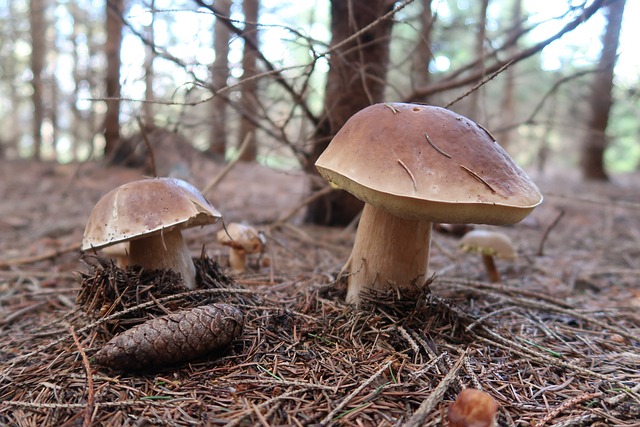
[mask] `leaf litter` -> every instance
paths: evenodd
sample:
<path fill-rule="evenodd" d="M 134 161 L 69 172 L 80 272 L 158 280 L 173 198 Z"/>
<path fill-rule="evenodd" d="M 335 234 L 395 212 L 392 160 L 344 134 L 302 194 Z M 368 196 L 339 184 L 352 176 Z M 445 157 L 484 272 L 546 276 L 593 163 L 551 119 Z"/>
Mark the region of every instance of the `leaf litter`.
<path fill-rule="evenodd" d="M 527 221 L 504 230 L 520 245 L 521 258 L 504 268 L 504 284 L 487 284 L 480 260 L 457 253 L 455 237 L 435 236 L 431 267 L 436 275 L 407 293 L 368 294 L 360 308 L 344 304 L 345 280 L 336 276 L 349 253 L 354 231 L 288 224 L 272 230 L 268 224 L 278 219 L 277 213 L 260 219 L 260 202 L 243 205 L 267 235 L 269 263 L 238 276 L 219 275 L 209 281 L 217 284 L 192 291 L 167 288 L 166 292 L 154 291 L 112 307 L 97 317 L 106 300 L 85 299 L 91 310 L 76 304 L 83 278 L 93 273 L 74 250 L 16 265 L 10 260 L 50 254 L 44 249 L 66 247 L 78 241 L 92 202 L 106 189 L 90 184 L 63 197 L 47 181 L 67 182 L 68 175 L 44 176 L 41 169 L 31 174 L 37 188 L 22 189 L 37 207 L 21 220 L 2 223 L 12 241 L 3 240 L 0 274 L 0 423 L 7 425 L 177 425 L 314 425 L 431 426 L 446 425 L 447 409 L 463 388 L 477 388 L 489 394 L 498 404 L 498 424 L 512 426 L 634 426 L 640 418 L 640 287 L 640 219 L 638 179 L 613 185 L 563 189 L 565 194 L 590 194 L 590 200 L 555 196 L 557 182 L 540 182 L 552 195 Z M 193 306 L 217 303 L 230 304 L 244 312 L 244 329 L 225 352 L 149 372 L 125 373 L 98 366 L 93 358 L 111 337 L 136 324 Z M 29 202 L 20 197 L 21 185 L 7 173 L 0 185 L 3 198 L 2 217 L 18 218 L 16 206 L 27 207 Z M 225 266 L 227 252 L 213 242 L 214 230 L 201 229 L 187 235 L 190 247 L 203 247 L 213 262 Z M 57 209 L 66 217 L 65 232 L 49 235 L 35 227 L 51 224 L 48 206 L 41 199 L 58 195 Z M 560 209 L 566 213 L 550 233 L 542 255 L 536 255 L 540 239 Z M 167 274 L 149 276 L 154 285 L 177 282 Z M 107 263 L 99 264 L 107 276 L 120 274 Z M 216 195 L 221 199 L 234 197 L 231 186 Z M 94 181 L 98 166 L 78 178 Z M 249 179 L 247 168 L 227 179 Z M 243 211 L 233 211 L 228 220 L 242 220 Z M 128 275 L 140 278 L 149 272 L 131 271 Z M 284 179 L 280 187 L 269 190 L 287 192 Z"/>

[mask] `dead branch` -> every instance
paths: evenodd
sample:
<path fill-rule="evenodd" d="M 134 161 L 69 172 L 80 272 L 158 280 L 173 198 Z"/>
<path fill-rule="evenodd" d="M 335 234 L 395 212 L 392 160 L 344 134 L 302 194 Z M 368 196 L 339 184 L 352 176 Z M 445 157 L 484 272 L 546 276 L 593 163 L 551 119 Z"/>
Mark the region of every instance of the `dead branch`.
<path fill-rule="evenodd" d="M 73 327 L 74 326 L 69 326 L 69 331 L 80 354 L 82 359 L 83 365 L 85 369 L 87 381 L 87 392 L 86 405 L 83 417 L 83 427 L 89 427 L 91 424 L 93 414 L 95 406 L 95 395 L 92 371 L 88 358 Z"/>

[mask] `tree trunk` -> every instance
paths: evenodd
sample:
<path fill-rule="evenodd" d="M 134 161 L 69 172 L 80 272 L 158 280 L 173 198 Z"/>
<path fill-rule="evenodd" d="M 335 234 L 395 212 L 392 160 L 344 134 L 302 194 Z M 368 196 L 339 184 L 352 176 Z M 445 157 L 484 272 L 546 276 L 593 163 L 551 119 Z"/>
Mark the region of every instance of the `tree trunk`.
<path fill-rule="evenodd" d="M 305 167 L 307 172 L 318 177 L 314 163 L 327 146 L 333 136 L 351 116 L 360 110 L 372 104 L 383 100 L 389 56 L 389 44 L 393 20 L 389 18 L 380 21 L 370 29 L 332 52 L 329 59 L 330 67 L 325 90 L 324 115 L 314 135 L 312 149 Z M 395 2 L 388 0 L 331 0 L 332 30 L 332 46 L 336 46 L 364 27 L 372 23 L 391 10 Z M 310 204 L 306 214 L 306 220 L 310 223 L 332 225 L 345 225 L 352 221 L 362 208 L 363 203 L 344 191 L 334 191 Z M 311 180 L 311 190 L 316 191 L 327 184 L 319 178 Z"/>
<path fill-rule="evenodd" d="M 243 70 L 242 80 L 249 79 L 243 82 L 241 88 L 241 95 L 240 106 L 244 113 L 241 119 L 239 145 L 250 134 L 250 140 L 246 149 L 239 160 L 246 161 L 256 161 L 257 151 L 256 125 L 245 117 L 245 115 L 256 117 L 259 107 L 257 93 L 257 80 L 250 78 L 257 74 L 256 63 L 257 65 L 257 53 L 250 43 L 245 43 L 242 62 Z M 243 0 L 242 2 L 245 21 L 245 27 L 243 33 L 244 40 L 250 40 L 254 46 L 258 46 L 258 28 L 257 24 L 259 11 L 259 0 Z"/>
<path fill-rule="evenodd" d="M 122 41 L 122 30 L 123 26 L 122 15 L 124 8 L 124 0 L 108 0 L 106 3 L 106 36 L 105 50 L 107 63 L 106 82 L 106 96 L 108 99 L 106 103 L 107 108 L 104 120 L 105 156 L 111 155 L 119 143 L 120 137 L 120 125 L 119 121 L 120 105 L 120 70 L 121 62 L 120 53 Z"/>
<path fill-rule="evenodd" d="M 42 127 L 44 119 L 44 104 L 43 97 L 44 91 L 43 78 L 46 50 L 46 31 L 45 8 L 45 0 L 31 0 L 29 10 L 30 30 L 32 50 L 31 55 L 32 86 L 33 90 L 32 95 L 33 112 L 32 121 L 32 134 L 33 156 L 36 160 L 40 160 L 41 156 L 42 140 Z"/>
<path fill-rule="evenodd" d="M 211 67 L 211 81 L 214 89 L 218 90 L 226 86 L 229 73 L 228 56 L 229 52 L 230 30 L 221 19 L 217 18 L 215 22 L 214 31 L 214 43 L 215 59 Z M 227 139 L 226 135 L 227 129 L 227 101 L 221 96 L 215 96 L 211 101 L 211 121 L 208 153 L 224 160 L 226 152 Z M 229 17 L 232 0 L 217 0 L 215 3 L 218 12 L 226 17 Z"/>
<path fill-rule="evenodd" d="M 582 155 L 582 173 L 584 178 L 594 180 L 608 180 L 608 176 L 605 170 L 604 155 L 608 142 L 606 132 L 613 100 L 612 94 L 614 71 L 616 61 L 625 2 L 627 0 L 611 0 L 607 6 L 607 24 L 602 40 L 602 49 L 599 64 L 599 71 L 595 74 L 590 98 L 591 116 L 588 123 L 589 133 L 586 138 Z"/>
<path fill-rule="evenodd" d="M 153 89 L 154 77 L 154 70 L 153 66 L 155 54 L 152 46 L 147 45 L 145 49 L 145 102 L 143 105 L 143 111 L 145 126 L 154 126 L 154 106 L 153 102 L 155 98 Z M 151 20 L 144 30 L 146 37 L 153 46 L 155 43 L 154 24 L 155 20 L 155 0 L 151 0 L 149 4 L 151 15 Z"/>
<path fill-rule="evenodd" d="M 478 68 L 482 74 L 483 79 L 485 76 L 485 47 L 487 15 L 489 0 L 481 0 L 481 9 L 478 16 L 478 28 L 477 28 L 475 48 L 478 62 Z M 480 87 L 469 94 L 469 111 L 467 115 L 470 118 L 476 121 L 482 122 L 486 121 L 481 116 L 480 94 L 484 87 Z"/>
<path fill-rule="evenodd" d="M 508 151 L 513 139 L 514 131 L 512 127 L 515 123 L 517 115 L 517 104 L 515 101 L 515 75 L 516 65 L 514 63 L 504 71 L 504 91 L 502 100 L 501 113 L 504 130 L 496 133 L 496 136 L 501 146 Z M 522 31 L 522 0 L 514 0 L 512 12 L 512 27 L 507 36 L 510 39 Z M 507 56 L 514 54 L 517 50 L 517 44 L 515 44 L 507 50 Z"/>
<path fill-rule="evenodd" d="M 430 63 L 433 58 L 432 45 L 432 31 L 434 22 L 434 18 L 432 8 L 432 0 L 422 0 L 422 12 L 420 15 L 420 21 L 421 25 L 420 34 L 413 58 L 413 83 L 414 87 L 422 87 L 427 86 L 430 82 L 430 74 L 429 67 Z M 421 101 L 427 102 L 426 98 Z"/>

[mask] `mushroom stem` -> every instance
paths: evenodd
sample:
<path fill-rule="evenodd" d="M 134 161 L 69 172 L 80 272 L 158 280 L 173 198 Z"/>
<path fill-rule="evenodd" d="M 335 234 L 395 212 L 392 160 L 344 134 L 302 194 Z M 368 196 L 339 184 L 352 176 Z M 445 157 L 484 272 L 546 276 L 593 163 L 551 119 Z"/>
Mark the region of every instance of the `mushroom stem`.
<path fill-rule="evenodd" d="M 189 289 L 196 289 L 195 276 L 195 266 L 191 257 L 188 249 L 179 229 L 175 228 L 174 229 L 153 234 L 148 237 L 138 239 L 130 241 L 129 256 L 130 265 L 139 265 L 147 269 L 170 269 L 175 272 L 180 273 L 184 284 Z"/>
<path fill-rule="evenodd" d="M 229 258 L 229 264 L 231 268 L 233 273 L 243 273 L 246 269 L 246 252 L 242 249 L 231 248 Z"/>
<path fill-rule="evenodd" d="M 482 259 L 486 269 L 488 278 L 491 283 L 498 283 L 501 281 L 500 274 L 496 267 L 493 255 L 486 254 L 482 254 Z"/>
<path fill-rule="evenodd" d="M 356 235 L 351 257 L 350 274 L 346 299 L 348 303 L 359 303 L 361 294 L 365 288 L 380 290 L 390 289 L 394 287 L 409 288 L 418 280 L 426 278 L 429 259 L 430 239 L 432 223 L 428 221 L 402 219 L 372 205 L 365 204 Z"/>

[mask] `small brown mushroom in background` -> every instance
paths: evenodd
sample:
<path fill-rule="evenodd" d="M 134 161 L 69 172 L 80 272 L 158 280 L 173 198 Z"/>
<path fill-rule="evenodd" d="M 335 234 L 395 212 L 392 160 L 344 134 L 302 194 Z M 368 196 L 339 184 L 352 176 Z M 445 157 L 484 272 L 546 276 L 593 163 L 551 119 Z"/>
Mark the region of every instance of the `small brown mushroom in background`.
<path fill-rule="evenodd" d="M 463 236 L 459 243 L 459 248 L 465 252 L 469 252 L 480 253 L 487 272 L 487 275 L 491 283 L 498 283 L 501 281 L 500 274 L 495 264 L 494 257 L 505 259 L 514 259 L 518 257 L 510 237 L 500 232 L 485 230 L 473 230 Z"/>
<path fill-rule="evenodd" d="M 187 182 L 174 178 L 154 178 L 131 182 L 116 188 L 102 197 L 93 208 L 86 226 L 81 247 L 82 251 L 101 248 L 119 243 L 128 242 L 129 246 L 128 264 L 139 265 L 146 269 L 169 269 L 181 274 L 184 285 L 190 289 L 195 289 L 195 266 L 180 230 L 191 227 L 215 223 L 222 216 L 205 198 L 197 189 Z"/>
<path fill-rule="evenodd" d="M 488 394 L 482 391 L 475 389 L 464 389 L 459 394 L 454 403 L 449 406 L 448 415 L 449 427 L 494 427 L 496 424 L 496 418 L 498 406 L 497 402 Z"/>
<path fill-rule="evenodd" d="M 256 229 L 248 225 L 237 223 L 229 223 L 224 229 L 220 230 L 217 234 L 218 241 L 223 245 L 230 247 L 229 263 L 234 274 L 243 273 L 246 269 L 246 255 L 251 254 L 260 253 L 263 249 L 263 241 L 260 235 Z"/>

